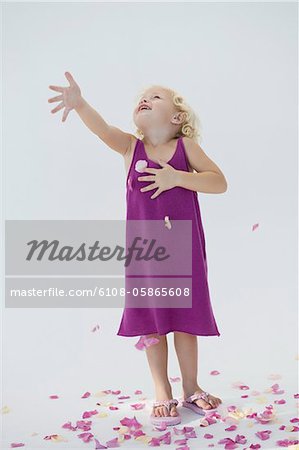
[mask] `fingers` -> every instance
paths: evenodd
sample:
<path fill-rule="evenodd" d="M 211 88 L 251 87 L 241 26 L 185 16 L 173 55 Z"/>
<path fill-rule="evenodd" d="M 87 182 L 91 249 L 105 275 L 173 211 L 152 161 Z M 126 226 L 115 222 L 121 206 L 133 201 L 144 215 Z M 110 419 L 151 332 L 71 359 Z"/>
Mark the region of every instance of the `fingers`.
<path fill-rule="evenodd" d="M 143 192 L 151 190 L 156 188 L 157 186 L 157 184 L 155 183 L 153 183 L 149 185 L 140 189 L 141 192 Z"/>
<path fill-rule="evenodd" d="M 65 88 L 63 87 L 50 85 L 49 88 L 55 91 L 59 92 L 63 92 Z"/>
<path fill-rule="evenodd" d="M 55 102 L 61 100 L 63 100 L 63 95 L 58 95 L 60 96 L 53 97 L 49 99 L 48 100 L 49 103 Z"/>
<path fill-rule="evenodd" d="M 64 102 L 62 102 L 52 110 L 50 111 L 53 113 L 57 112 L 58 111 L 64 107 Z"/>
<path fill-rule="evenodd" d="M 70 111 L 70 110 L 69 108 L 65 108 L 62 119 L 62 122 L 65 122 L 66 119 Z"/>
<path fill-rule="evenodd" d="M 161 189 L 157 189 L 157 191 L 149 198 L 153 199 L 156 198 L 159 194 L 163 192 Z"/>
<path fill-rule="evenodd" d="M 76 85 L 76 83 L 74 79 L 70 73 L 71 72 L 65 72 L 65 75 L 71 86 Z"/>

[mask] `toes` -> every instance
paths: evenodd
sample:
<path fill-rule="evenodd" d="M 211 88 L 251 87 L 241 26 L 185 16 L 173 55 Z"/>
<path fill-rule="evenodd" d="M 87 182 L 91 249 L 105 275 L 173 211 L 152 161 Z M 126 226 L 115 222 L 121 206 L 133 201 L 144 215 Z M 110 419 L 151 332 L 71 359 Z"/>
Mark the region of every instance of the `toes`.
<path fill-rule="evenodd" d="M 163 407 L 163 416 L 168 416 L 169 415 L 168 410 L 166 407 Z"/>
<path fill-rule="evenodd" d="M 173 416 L 177 416 L 178 414 L 175 407 L 171 408 L 171 410 L 170 415 Z"/>

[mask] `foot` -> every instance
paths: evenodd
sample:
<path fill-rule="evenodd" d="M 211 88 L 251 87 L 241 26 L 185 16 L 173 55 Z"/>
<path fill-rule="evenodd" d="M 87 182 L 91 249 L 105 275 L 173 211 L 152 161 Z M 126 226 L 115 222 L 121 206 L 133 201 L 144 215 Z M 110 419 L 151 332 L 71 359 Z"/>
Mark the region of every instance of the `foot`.
<path fill-rule="evenodd" d="M 208 402 L 203 399 L 198 399 L 196 401 L 195 399 L 193 403 L 202 408 L 205 410 L 213 409 L 218 407 L 222 402 L 222 400 L 221 399 L 210 394 L 208 396 Z M 183 392 L 183 396 L 184 400 L 191 395 L 204 392 L 199 386 L 194 387 L 196 388 L 185 390 L 184 388 Z"/>
<path fill-rule="evenodd" d="M 157 417 L 170 416 L 176 416 L 178 415 L 177 408 L 175 404 L 171 404 L 169 408 L 165 406 L 154 406 L 153 409 L 152 414 Z M 158 390 L 156 393 L 156 401 L 160 401 L 169 400 L 173 398 L 170 390 L 166 390 L 164 389 L 162 390 Z"/>

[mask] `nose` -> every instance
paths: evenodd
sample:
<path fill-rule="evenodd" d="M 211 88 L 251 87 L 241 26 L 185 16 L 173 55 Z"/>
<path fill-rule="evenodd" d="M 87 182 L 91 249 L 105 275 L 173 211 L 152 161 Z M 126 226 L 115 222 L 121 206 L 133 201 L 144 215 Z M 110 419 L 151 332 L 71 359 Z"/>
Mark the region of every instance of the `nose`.
<path fill-rule="evenodd" d="M 137 107 L 137 111 L 139 109 L 142 104 L 147 104 L 148 103 L 146 99 L 142 99 L 139 103 Z"/>

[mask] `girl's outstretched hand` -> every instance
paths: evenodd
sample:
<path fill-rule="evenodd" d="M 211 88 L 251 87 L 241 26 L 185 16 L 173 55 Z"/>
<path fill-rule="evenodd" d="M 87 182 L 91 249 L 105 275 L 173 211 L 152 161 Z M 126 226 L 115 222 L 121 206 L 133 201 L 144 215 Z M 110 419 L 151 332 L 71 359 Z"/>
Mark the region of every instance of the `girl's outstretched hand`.
<path fill-rule="evenodd" d="M 70 87 L 63 87 L 50 85 L 49 88 L 53 90 L 61 93 L 61 95 L 47 99 L 49 103 L 60 101 L 62 101 L 50 112 L 55 113 L 64 107 L 65 108 L 63 113 L 62 122 L 65 121 L 70 111 L 78 106 L 82 100 L 81 91 L 78 85 L 72 76 L 69 72 L 65 72 L 65 75 L 70 84 Z"/>

